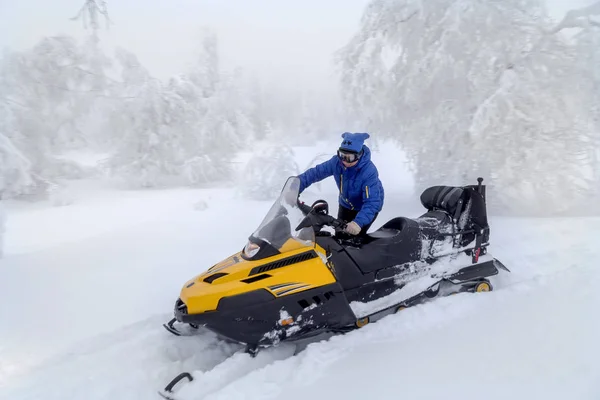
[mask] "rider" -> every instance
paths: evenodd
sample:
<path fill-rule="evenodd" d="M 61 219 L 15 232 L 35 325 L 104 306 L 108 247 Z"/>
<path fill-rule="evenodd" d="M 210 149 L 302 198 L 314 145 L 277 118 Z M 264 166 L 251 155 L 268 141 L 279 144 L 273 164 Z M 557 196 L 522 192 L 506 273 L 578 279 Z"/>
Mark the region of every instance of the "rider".
<path fill-rule="evenodd" d="M 349 222 L 344 230 L 347 234 L 356 235 L 365 235 L 382 208 L 384 200 L 384 192 L 382 184 L 379 178 L 377 169 L 371 160 L 371 151 L 363 142 L 371 136 L 367 133 L 352 133 L 346 132 L 342 134 L 343 140 L 337 152 L 331 159 L 312 168 L 299 175 L 300 183 L 299 194 L 312 184 L 333 175 L 339 190 L 339 202 L 338 219 Z"/>

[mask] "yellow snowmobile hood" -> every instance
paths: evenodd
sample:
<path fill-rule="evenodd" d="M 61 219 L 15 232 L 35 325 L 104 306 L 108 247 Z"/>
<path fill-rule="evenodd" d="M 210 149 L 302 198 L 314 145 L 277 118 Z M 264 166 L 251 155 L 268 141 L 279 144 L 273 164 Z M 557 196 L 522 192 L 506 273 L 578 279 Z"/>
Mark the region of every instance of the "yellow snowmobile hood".
<path fill-rule="evenodd" d="M 180 297 L 187 307 L 187 314 L 197 314 L 216 310 L 220 300 L 225 297 L 234 296 L 256 290 L 263 289 L 268 291 L 276 298 L 335 283 L 336 279 L 327 261 L 324 249 L 315 243 L 314 247 L 310 246 L 298 248 L 273 256 L 258 260 L 245 260 L 239 252 L 212 267 L 202 274 L 187 282 L 180 293 Z"/>

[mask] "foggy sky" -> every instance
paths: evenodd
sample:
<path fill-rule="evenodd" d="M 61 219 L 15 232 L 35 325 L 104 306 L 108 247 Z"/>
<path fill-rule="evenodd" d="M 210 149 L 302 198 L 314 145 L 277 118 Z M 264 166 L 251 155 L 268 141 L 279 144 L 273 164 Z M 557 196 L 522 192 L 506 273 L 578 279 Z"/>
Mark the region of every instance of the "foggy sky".
<path fill-rule="evenodd" d="M 192 62 L 202 28 L 209 27 L 217 32 L 224 67 L 242 66 L 266 79 L 278 80 L 293 78 L 297 86 L 317 79 L 319 85 L 332 80 L 334 71 L 331 65 L 332 52 L 343 46 L 357 28 L 362 11 L 368 0 L 305 0 L 301 2 L 274 0 L 235 1 L 213 0 L 108 0 L 109 12 L 114 23 L 108 31 L 101 31 L 101 39 L 109 48 L 118 45 L 133 51 L 152 74 L 158 77 L 165 77 L 182 72 L 187 64 Z M 43 36 L 64 33 L 79 37 L 88 34 L 80 22 L 69 21 L 83 4 L 84 0 L 0 0 L 0 47 L 8 46 L 15 49 L 30 47 Z"/>
<path fill-rule="evenodd" d="M 192 62 L 202 27 L 209 27 L 218 33 L 223 66 L 227 68 L 241 66 L 263 79 L 281 82 L 287 86 L 299 85 L 320 88 L 336 84 L 335 72 L 331 62 L 333 52 L 345 44 L 356 30 L 364 8 L 370 0 L 306 0 L 300 1 L 272 0 L 108 0 L 109 13 L 114 23 L 107 32 L 103 26 L 101 41 L 110 51 L 116 44 L 134 52 L 153 75 L 163 78 L 184 71 L 187 64 Z M 33 45 L 42 37 L 62 33 L 80 37 L 89 34 L 78 21 L 70 21 L 85 0 L 0 0 L 0 48 L 22 49 Z M 588 4 L 594 0 L 546 0 L 553 15 L 559 19 L 568 9 Z"/>

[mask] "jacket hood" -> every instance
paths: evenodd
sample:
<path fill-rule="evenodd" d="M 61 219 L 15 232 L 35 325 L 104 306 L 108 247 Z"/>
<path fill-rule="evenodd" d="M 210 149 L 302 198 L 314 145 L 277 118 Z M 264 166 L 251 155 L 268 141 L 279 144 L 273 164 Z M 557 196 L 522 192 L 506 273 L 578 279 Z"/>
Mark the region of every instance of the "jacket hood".
<path fill-rule="evenodd" d="M 361 169 L 367 164 L 371 161 L 371 152 L 367 145 L 363 145 L 363 148 L 362 148 L 364 152 L 358 163 L 354 166 L 348 168 L 352 169 Z"/>

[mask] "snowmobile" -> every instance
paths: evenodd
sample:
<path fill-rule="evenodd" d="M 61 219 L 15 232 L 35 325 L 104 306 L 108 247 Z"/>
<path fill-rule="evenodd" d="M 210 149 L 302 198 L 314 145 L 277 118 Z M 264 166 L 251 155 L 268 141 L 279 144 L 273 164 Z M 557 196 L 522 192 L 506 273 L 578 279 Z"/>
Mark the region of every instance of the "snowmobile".
<path fill-rule="evenodd" d="M 183 335 L 174 323 L 186 324 L 195 330 L 202 326 L 225 340 L 244 345 L 251 356 L 255 356 L 260 348 L 270 347 L 284 341 L 296 343 L 322 335 L 343 334 L 415 305 L 443 296 L 464 292 L 486 292 L 494 289 L 488 278 L 503 270 L 510 272 L 500 261 L 487 254 L 490 236 L 486 205 L 486 187 L 480 177 L 477 184 L 460 187 L 436 186 L 426 189 L 419 198 L 427 211 L 417 218 L 396 217 L 386 222 L 378 229 L 364 236 L 354 237 L 342 234 L 346 223 L 329 215 L 329 204 L 321 199 L 309 206 L 299 200 L 300 180 L 296 177 L 290 177 L 260 225 L 249 237 L 243 249 L 185 283 L 174 307 L 174 318 L 163 326 L 174 335 Z M 193 376 L 185 371 L 173 379 L 159 395 L 172 400 L 172 389 L 181 379 L 193 380 Z"/>
<path fill-rule="evenodd" d="M 243 249 L 185 283 L 174 307 L 174 318 L 163 326 L 173 334 L 181 335 L 174 323 L 188 324 L 193 328 L 204 327 L 226 340 L 245 345 L 247 352 L 253 355 L 261 348 L 272 346 L 282 341 L 294 341 L 324 333 L 344 333 L 362 327 L 387 315 L 434 298 L 462 292 L 485 292 L 493 289 L 488 278 L 499 273 L 499 269 L 509 271 L 501 262 L 487 254 L 490 232 L 487 216 L 485 186 L 480 177 L 477 184 L 460 187 L 436 186 L 426 189 L 419 198 L 427 211 L 417 218 L 396 217 L 388 221 L 378 229 L 362 237 L 350 237 L 342 233 L 346 223 L 330 215 L 327 201 L 319 200 L 309 206 L 299 200 L 300 180 L 296 177 L 289 177 L 279 196 L 256 231 L 250 235 Z M 361 316 L 352 305 L 364 305 L 392 294 L 426 276 L 432 281 L 423 290 Z"/>

